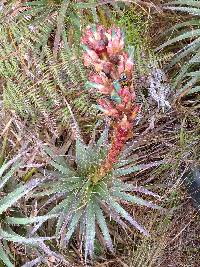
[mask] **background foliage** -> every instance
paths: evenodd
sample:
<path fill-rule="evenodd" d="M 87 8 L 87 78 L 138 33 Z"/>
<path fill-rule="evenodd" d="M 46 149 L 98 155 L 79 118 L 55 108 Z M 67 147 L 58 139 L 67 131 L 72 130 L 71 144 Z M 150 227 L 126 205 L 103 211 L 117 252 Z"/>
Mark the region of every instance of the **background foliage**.
<path fill-rule="evenodd" d="M 198 266 L 198 216 L 183 185 L 184 174 L 199 163 L 199 6 L 198 1 L 184 0 L 172 1 L 163 5 L 162 1 L 133 1 L 133 3 L 106 1 L 69 1 L 64 0 L 16 1 L 3 0 L 0 5 L 0 137 L 0 262 L 4 266 L 85 266 L 85 256 L 94 251 L 93 260 L 87 259 L 87 266 L 156 266 L 169 266 L 175 264 L 182 266 Z M 126 49 L 131 52 L 135 61 L 135 78 L 134 83 L 138 102 L 143 106 L 134 126 L 134 132 L 111 175 L 119 178 L 111 185 L 104 182 L 96 188 L 91 182 L 94 166 L 99 158 L 103 157 L 109 141 L 108 135 L 101 144 L 105 126 L 101 117 L 94 107 L 97 97 L 87 92 L 84 85 L 89 75 L 83 66 L 80 39 L 84 28 L 89 24 L 98 22 L 108 27 L 116 25 L 123 29 L 126 34 Z M 90 165 L 90 171 L 77 171 L 78 162 L 77 157 L 82 158 L 81 163 Z M 78 132 L 83 134 L 84 142 L 74 142 L 74 135 Z M 132 224 L 142 231 L 148 230 L 151 235 L 146 238 L 130 225 Z M 158 31 L 164 33 L 158 42 Z M 70 239 L 68 246 L 59 246 Z M 89 160 L 93 155 L 97 157 L 95 162 Z M 141 193 L 146 193 L 145 200 L 140 197 Z M 152 204 L 154 196 L 160 200 Z M 164 214 L 160 210 L 161 206 L 166 209 Z M 94 150 L 101 143 L 98 153 Z M 173 25 L 173 29 L 169 29 L 168 24 Z M 108 131 L 109 120 L 106 125 Z M 75 200 L 69 203 L 70 198 Z"/>

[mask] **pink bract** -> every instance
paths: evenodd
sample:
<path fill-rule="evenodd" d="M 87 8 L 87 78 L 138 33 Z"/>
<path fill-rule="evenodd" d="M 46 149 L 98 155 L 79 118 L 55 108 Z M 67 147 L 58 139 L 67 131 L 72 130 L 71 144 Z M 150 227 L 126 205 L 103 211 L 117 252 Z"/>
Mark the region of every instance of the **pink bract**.
<path fill-rule="evenodd" d="M 104 114 L 105 115 L 113 117 L 118 117 L 119 113 L 118 115 L 118 112 L 110 101 L 106 99 L 99 99 L 98 102 L 101 107 L 102 107 Z"/>
<path fill-rule="evenodd" d="M 107 31 L 107 35 L 106 35 L 108 39 L 107 52 L 110 57 L 120 54 L 123 51 L 124 47 L 124 39 L 122 35 L 120 28 L 112 28 L 114 29 L 110 29 Z"/>
<path fill-rule="evenodd" d="M 100 72 L 99 74 L 94 74 L 89 77 L 89 80 L 92 82 L 96 83 L 98 86 L 98 90 L 100 93 L 110 95 L 114 89 L 114 87 L 108 78 L 105 74 L 104 72 Z"/>
<path fill-rule="evenodd" d="M 98 26 L 88 26 L 82 39 L 82 43 L 86 45 L 89 48 L 93 50 L 98 54 L 106 51 L 106 47 L 108 42 L 108 40 L 106 36 L 106 31 L 104 27 L 100 25 L 96 25 Z"/>
<path fill-rule="evenodd" d="M 125 74 L 127 78 L 127 79 L 131 79 L 132 77 L 133 70 L 134 64 L 132 60 L 128 57 L 127 53 L 123 53 L 123 54 L 119 56 L 118 71 L 118 75 L 120 76 L 121 74 Z"/>
<path fill-rule="evenodd" d="M 135 95 L 134 94 L 130 92 L 130 88 L 126 86 L 124 88 L 120 89 L 118 93 L 121 97 L 123 101 L 121 102 L 124 102 L 126 104 L 134 100 L 135 99 Z"/>

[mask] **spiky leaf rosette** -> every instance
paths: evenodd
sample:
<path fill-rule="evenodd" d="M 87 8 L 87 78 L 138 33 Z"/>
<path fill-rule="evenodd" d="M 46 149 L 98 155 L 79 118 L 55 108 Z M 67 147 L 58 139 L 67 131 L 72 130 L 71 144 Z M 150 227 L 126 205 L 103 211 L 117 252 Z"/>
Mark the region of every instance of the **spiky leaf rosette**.
<path fill-rule="evenodd" d="M 133 191 L 156 197 L 157 195 L 146 189 L 121 181 L 120 177 L 131 173 L 141 169 L 140 165 L 127 168 L 125 166 L 127 162 L 118 162 L 116 166 L 101 179 L 98 178 L 99 170 L 102 162 L 105 158 L 107 153 L 107 130 L 104 130 L 98 141 L 93 145 L 86 145 L 82 140 L 77 140 L 76 145 L 76 156 L 73 164 L 68 164 L 64 156 L 55 156 L 54 152 L 49 147 L 45 147 L 45 151 L 51 158 L 50 164 L 54 167 L 55 171 L 49 171 L 45 172 L 52 178 L 49 182 L 44 185 L 42 193 L 37 193 L 40 195 L 49 195 L 48 204 L 56 201 L 58 204 L 49 211 L 49 215 L 54 215 L 58 216 L 56 228 L 56 235 L 60 241 L 60 246 L 66 246 L 75 231 L 79 229 L 80 236 L 85 248 L 85 259 L 93 256 L 94 247 L 94 243 L 96 235 L 96 228 L 99 227 L 101 231 L 101 239 L 110 251 L 113 251 L 112 240 L 109 231 L 109 226 L 106 219 L 110 218 L 124 228 L 128 228 L 128 224 L 132 225 L 145 235 L 149 233 L 138 223 L 134 217 L 129 214 L 121 204 L 122 201 L 128 202 L 152 208 L 159 208 L 158 206 L 139 197 L 132 194 Z"/>

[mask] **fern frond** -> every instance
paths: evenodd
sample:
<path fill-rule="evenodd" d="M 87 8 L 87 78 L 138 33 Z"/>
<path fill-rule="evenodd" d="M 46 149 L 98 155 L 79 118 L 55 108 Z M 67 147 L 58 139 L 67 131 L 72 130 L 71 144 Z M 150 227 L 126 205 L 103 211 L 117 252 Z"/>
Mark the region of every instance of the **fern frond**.
<path fill-rule="evenodd" d="M 0 27 L 1 36 L 0 53 L 0 75 L 4 78 L 3 81 L 4 92 L 3 93 L 4 107 L 9 110 L 13 110 L 23 118 L 29 118 L 30 121 L 35 122 L 37 117 L 37 122 L 51 126 L 54 133 L 62 122 L 69 123 L 69 115 L 66 108 L 65 99 L 69 102 L 77 118 L 85 116 L 90 118 L 94 113 L 90 115 L 92 104 L 92 100 L 87 99 L 84 89 L 84 84 L 87 78 L 80 54 L 76 47 L 69 46 L 65 32 L 61 36 L 65 43 L 59 41 L 59 48 L 57 60 L 53 54 L 52 49 L 49 45 L 49 41 L 57 23 L 57 12 L 60 7 L 59 5 L 53 4 L 47 7 L 48 1 L 35 1 L 24 4 L 30 8 L 17 13 L 13 14 L 12 9 L 12 4 L 7 6 L 7 13 L 5 12 L 0 14 L 0 19 L 2 23 Z M 46 16 L 42 17 L 42 13 L 46 10 L 47 12 Z M 24 7 L 22 3 L 22 7 L 17 5 L 16 9 Z M 9 12 L 12 14 L 10 17 L 6 16 Z M 37 21 L 37 14 L 39 19 Z"/>

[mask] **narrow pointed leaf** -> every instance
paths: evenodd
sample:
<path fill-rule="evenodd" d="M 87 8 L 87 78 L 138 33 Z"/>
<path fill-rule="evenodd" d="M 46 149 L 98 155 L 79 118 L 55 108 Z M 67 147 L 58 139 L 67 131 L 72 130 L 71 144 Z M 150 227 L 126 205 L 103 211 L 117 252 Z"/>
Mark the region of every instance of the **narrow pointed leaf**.
<path fill-rule="evenodd" d="M 143 187 L 137 186 L 132 185 L 134 184 L 129 183 L 125 183 L 121 181 L 116 179 L 114 182 L 114 190 L 116 187 L 118 191 L 125 191 L 129 192 L 133 191 L 145 194 L 146 195 L 152 196 L 158 198 L 159 198 L 161 197 L 157 194 Z"/>
<path fill-rule="evenodd" d="M 86 227 L 85 244 L 85 260 L 87 259 L 88 253 L 92 259 L 94 249 L 95 231 L 95 214 L 93 201 L 94 200 L 90 199 L 86 209 Z"/>
<path fill-rule="evenodd" d="M 167 67 L 169 69 L 180 61 L 191 53 L 193 53 L 195 50 L 200 48 L 200 38 L 198 38 L 193 41 L 193 42 L 188 45 L 184 47 L 183 52 L 182 50 L 177 53 L 174 57 L 170 63 Z"/>
<path fill-rule="evenodd" d="M 59 171 L 63 174 L 70 176 L 75 176 L 75 172 L 68 167 L 67 165 L 63 165 L 59 164 L 54 161 L 50 161 L 50 163 L 55 169 Z"/>
<path fill-rule="evenodd" d="M 42 257 L 37 257 L 37 258 L 31 261 L 27 262 L 23 265 L 20 267 L 29 267 L 38 266 L 38 263 L 39 265 L 42 261 L 43 260 Z"/>
<path fill-rule="evenodd" d="M 188 13 L 192 15 L 199 16 L 200 16 L 200 8 L 190 7 L 191 8 L 187 7 L 179 6 L 181 7 L 166 6 L 168 7 L 163 8 L 166 9 L 174 11 L 178 11 Z"/>
<path fill-rule="evenodd" d="M 19 186 L 19 187 L 0 200 L 0 214 L 2 214 L 6 209 L 10 207 L 17 202 L 17 201 L 28 193 L 40 183 L 40 180 L 35 179 L 24 185 Z"/>
<path fill-rule="evenodd" d="M 28 238 L 21 236 L 17 234 L 9 233 L 5 231 L 2 229 L 0 229 L 0 238 L 2 238 L 8 241 L 17 242 L 17 243 L 30 244 L 35 244 L 39 242 L 40 242 L 47 240 L 51 240 L 55 238 L 53 237 L 42 237 Z"/>
<path fill-rule="evenodd" d="M 105 242 L 109 250 L 112 252 L 114 251 L 113 248 L 112 241 L 110 236 L 108 227 L 107 226 L 105 218 L 101 209 L 99 206 L 99 205 L 96 204 L 95 207 L 95 212 L 98 224 L 102 232 L 103 236 L 105 240 Z"/>
<path fill-rule="evenodd" d="M 123 167 L 124 167 L 129 164 L 130 164 L 136 160 L 136 158 L 132 157 L 134 158 L 129 159 L 125 159 L 121 160 L 117 163 L 116 162 L 115 166 L 117 169 Z"/>
<path fill-rule="evenodd" d="M 94 157 L 94 153 L 93 149 L 86 145 L 80 140 L 78 139 L 76 142 L 76 160 L 77 166 L 80 172 L 84 172 L 83 173 L 88 170 L 95 161 Z"/>
<path fill-rule="evenodd" d="M 200 5 L 199 1 L 195 0 L 175 0 L 177 1 L 172 1 L 165 4 L 163 5 L 171 5 L 169 6 L 176 5 L 183 5 L 190 6 L 199 7 L 200 9 Z"/>
<path fill-rule="evenodd" d="M 54 160 L 57 164 L 65 166 L 66 168 L 68 167 L 66 162 L 63 156 L 55 155 L 55 152 L 52 150 L 51 149 L 49 146 L 44 146 L 43 148 L 44 150 L 47 154 L 48 155 L 53 159 L 53 162 Z"/>
<path fill-rule="evenodd" d="M 113 194 L 115 196 L 122 200 L 123 200 L 134 203 L 138 205 L 140 205 L 156 209 L 162 209 L 161 207 L 152 203 L 142 199 L 142 198 L 131 195 L 124 192 L 114 191 Z"/>
<path fill-rule="evenodd" d="M 82 214 L 82 211 L 81 210 L 77 210 L 75 213 L 75 214 L 72 219 L 70 225 L 69 225 L 67 233 L 65 237 L 65 242 L 68 243 L 77 226 L 80 218 Z"/>
<path fill-rule="evenodd" d="M 70 205 L 71 201 L 73 201 L 73 198 L 77 197 L 73 194 L 72 194 L 68 196 L 58 204 L 50 211 L 49 212 L 48 214 L 50 215 L 51 214 L 56 214 L 60 212 L 66 207 L 69 205 Z"/>
<path fill-rule="evenodd" d="M 7 216 L 5 220 L 7 223 L 15 225 L 25 225 L 35 223 L 39 223 L 43 222 L 42 223 L 50 219 L 58 217 L 58 215 L 54 214 L 52 215 L 37 216 L 35 217 L 23 218 L 11 217 Z"/>
<path fill-rule="evenodd" d="M 97 142 L 96 148 L 99 149 L 103 146 L 105 146 L 103 147 L 107 146 L 108 136 L 108 128 L 106 127 L 102 133 L 100 137 Z"/>
<path fill-rule="evenodd" d="M 197 54 L 196 54 L 193 56 L 192 57 L 181 69 L 181 70 L 177 76 L 174 83 L 174 87 L 176 87 L 182 80 L 189 69 L 193 64 L 200 63 L 200 56 L 198 52 Z"/>
<path fill-rule="evenodd" d="M 150 235 L 149 234 L 148 231 L 144 229 L 141 225 L 139 225 L 137 221 L 135 221 L 131 215 L 126 211 L 124 209 L 122 206 L 113 200 L 112 199 L 109 201 L 109 205 L 112 206 L 113 209 L 125 219 L 132 225 L 142 233 L 146 236 Z"/>
<path fill-rule="evenodd" d="M 12 176 L 19 167 L 20 167 L 21 163 L 22 162 L 19 161 L 15 162 L 9 171 L 1 178 L 0 179 L 0 188 L 2 188 Z"/>
<path fill-rule="evenodd" d="M 131 167 L 123 168 L 119 168 L 113 171 L 113 174 L 120 177 L 121 176 L 126 175 L 139 171 L 148 169 L 153 167 L 158 166 L 164 163 L 164 161 L 157 161 L 159 162 L 155 162 L 147 164 L 136 165 Z"/>
<path fill-rule="evenodd" d="M 21 157 L 23 153 L 22 153 L 18 155 L 2 165 L 0 168 L 0 177 L 1 177 L 6 169 L 7 169 Z"/>
<path fill-rule="evenodd" d="M 191 38 L 193 38 L 197 36 L 200 36 L 200 29 L 197 29 L 189 32 L 185 32 L 185 33 L 180 35 L 176 37 L 171 39 L 160 46 L 156 49 L 157 51 L 160 50 L 165 47 L 180 41 L 185 40 Z"/>

